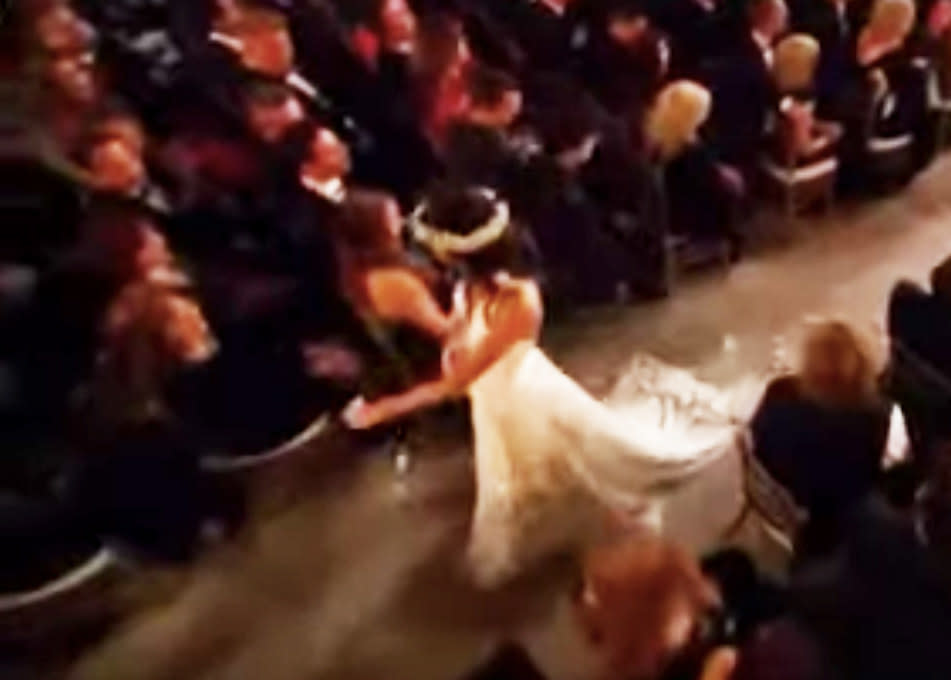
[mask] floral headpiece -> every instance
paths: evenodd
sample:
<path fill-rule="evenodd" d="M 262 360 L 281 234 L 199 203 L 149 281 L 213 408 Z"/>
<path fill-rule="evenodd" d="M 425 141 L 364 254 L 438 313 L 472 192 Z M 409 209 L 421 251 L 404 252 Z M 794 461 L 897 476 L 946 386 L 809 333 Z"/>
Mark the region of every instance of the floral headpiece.
<path fill-rule="evenodd" d="M 468 255 L 479 251 L 498 241 L 505 233 L 510 223 L 510 209 L 506 202 L 498 199 L 493 190 L 481 189 L 480 194 L 495 205 L 493 215 L 484 223 L 466 235 L 462 235 L 439 229 L 425 221 L 423 217 L 429 207 L 426 201 L 421 202 L 409 217 L 407 226 L 413 239 L 426 247 L 436 256 L 455 255 Z"/>

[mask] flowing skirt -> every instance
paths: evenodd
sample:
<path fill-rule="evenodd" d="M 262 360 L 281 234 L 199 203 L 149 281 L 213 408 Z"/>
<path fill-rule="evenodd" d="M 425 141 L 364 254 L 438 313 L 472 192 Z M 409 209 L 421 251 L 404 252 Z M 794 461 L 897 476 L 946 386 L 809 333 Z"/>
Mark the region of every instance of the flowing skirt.
<path fill-rule="evenodd" d="M 639 374 L 648 380 L 631 394 L 619 396 L 609 404 L 594 398 L 550 361 L 542 351 L 529 342 L 514 347 L 471 386 L 470 395 L 474 433 L 477 497 L 467 556 L 476 581 L 485 588 L 497 585 L 544 557 L 557 552 L 575 550 L 602 539 L 606 532 L 623 525 L 633 530 L 658 530 L 696 551 L 711 549 L 741 508 L 741 462 L 736 428 L 727 413 L 716 411 L 715 390 L 657 362 L 646 362 Z"/>

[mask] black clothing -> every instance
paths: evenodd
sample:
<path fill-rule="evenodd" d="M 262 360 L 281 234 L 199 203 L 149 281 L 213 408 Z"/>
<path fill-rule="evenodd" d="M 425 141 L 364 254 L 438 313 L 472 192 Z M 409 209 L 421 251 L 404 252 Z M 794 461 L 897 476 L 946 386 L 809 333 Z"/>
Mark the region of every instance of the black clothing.
<path fill-rule="evenodd" d="M 789 491 L 798 504 L 810 512 L 812 522 L 837 521 L 845 511 L 871 491 L 880 474 L 890 423 L 890 409 L 887 401 L 867 405 L 838 408 L 818 404 L 803 394 L 796 378 L 786 376 L 771 383 L 752 420 L 754 454 L 774 479 Z"/>
<path fill-rule="evenodd" d="M 621 45 L 609 36 L 599 33 L 593 34 L 586 43 L 581 70 L 583 82 L 606 110 L 625 120 L 636 121 L 643 116 L 639 113 L 650 105 L 664 78 L 663 51 L 670 49 L 661 36 L 649 30 L 633 45 Z"/>
<path fill-rule="evenodd" d="M 660 0 L 648 4 L 648 12 L 653 22 L 670 37 L 673 46 L 671 70 L 676 77 L 702 79 L 707 75 L 713 63 L 727 50 L 731 34 L 724 14 L 723 3 L 715 3 L 712 8 L 705 7 L 696 0 Z"/>
<path fill-rule="evenodd" d="M 795 604 L 847 680 L 901 680 L 908 678 L 935 680 L 946 677 L 951 654 L 947 640 L 951 630 L 951 594 L 948 589 L 948 575 L 942 572 L 920 540 L 913 523 L 878 500 L 870 500 L 850 516 L 846 534 L 849 538 L 841 558 L 830 564 L 820 564 L 815 571 L 803 571 L 794 581 Z"/>
<path fill-rule="evenodd" d="M 797 30 L 811 35 L 818 40 L 821 49 L 820 60 L 816 75 L 816 90 L 818 97 L 820 115 L 837 121 L 847 114 L 849 101 L 846 95 L 850 77 L 855 68 L 855 42 L 858 35 L 847 3 L 845 12 L 840 13 L 832 3 L 827 1 L 807 3 L 802 12 L 795 15 L 793 20 Z"/>
<path fill-rule="evenodd" d="M 736 226 L 739 198 L 728 189 L 720 175 L 717 160 L 707 145 L 699 141 L 687 147 L 663 165 L 664 186 L 670 230 L 699 242 L 733 241 L 737 239 Z"/>
<path fill-rule="evenodd" d="M 739 38 L 735 48 L 718 67 L 714 79 L 711 123 L 714 145 L 726 161 L 746 173 L 753 172 L 764 131 L 767 113 L 775 97 L 772 77 L 763 52 L 749 32 Z"/>
<path fill-rule="evenodd" d="M 189 558 L 197 548 L 200 528 L 211 498 L 198 464 L 198 451 L 192 438 L 165 419 L 153 419 L 143 422 L 126 424 L 103 440 L 88 442 L 89 449 L 81 460 L 73 483 L 79 506 L 98 535 L 118 541 L 149 558 L 176 561 Z"/>
<path fill-rule="evenodd" d="M 519 176 L 524 170 L 526 159 L 504 130 L 468 123 L 457 123 L 450 127 L 447 134 L 446 149 L 444 155 L 447 176 L 451 179 L 478 186 L 490 187 L 500 191 L 503 196 L 510 196 L 513 191 L 517 191 Z"/>
<path fill-rule="evenodd" d="M 890 392 L 902 408 L 915 456 L 926 470 L 938 446 L 951 437 L 951 328 L 951 305 L 940 296 L 927 293 L 911 282 L 901 282 L 892 291 L 889 302 L 887 327 L 892 343 L 892 352 L 890 372 Z"/>
<path fill-rule="evenodd" d="M 528 75 L 530 71 L 563 71 L 572 65 L 580 38 L 580 19 L 578 10 L 573 2 L 560 14 L 537 0 L 494 0 L 486 4 L 501 26 L 506 26 L 524 54 L 523 75 Z"/>

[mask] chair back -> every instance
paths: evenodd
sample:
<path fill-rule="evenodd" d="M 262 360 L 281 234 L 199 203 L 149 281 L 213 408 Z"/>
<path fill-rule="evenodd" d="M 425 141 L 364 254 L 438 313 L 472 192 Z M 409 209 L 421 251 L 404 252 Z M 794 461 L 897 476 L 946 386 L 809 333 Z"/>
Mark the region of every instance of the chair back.
<path fill-rule="evenodd" d="M 110 599 L 109 593 L 119 580 L 123 572 L 123 565 L 111 549 L 103 547 L 81 564 L 51 581 L 31 590 L 0 594 L 0 642 L 43 645 L 48 644 L 50 636 L 84 630 L 98 622 L 106 622 L 115 611 L 116 603 Z"/>
<path fill-rule="evenodd" d="M 808 519 L 808 512 L 797 504 L 789 491 L 774 479 L 755 455 L 752 437 L 748 435 L 743 442 L 744 491 L 750 504 L 763 521 L 790 539 L 795 536 L 799 529 Z"/>

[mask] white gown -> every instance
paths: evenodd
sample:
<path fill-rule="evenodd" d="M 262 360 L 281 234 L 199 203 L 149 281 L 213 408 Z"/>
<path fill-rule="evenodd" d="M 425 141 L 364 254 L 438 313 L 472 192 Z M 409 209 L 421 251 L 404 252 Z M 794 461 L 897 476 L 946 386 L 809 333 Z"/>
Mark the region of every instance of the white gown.
<path fill-rule="evenodd" d="M 549 554 L 578 548 L 599 539 L 613 523 L 612 517 L 635 527 L 655 528 L 699 551 L 715 545 L 719 532 L 740 512 L 740 465 L 735 428 L 727 416 L 698 419 L 684 410 L 676 417 L 663 419 L 652 395 L 635 397 L 621 410 L 597 400 L 564 373 L 531 340 L 516 343 L 469 387 L 475 443 L 476 502 L 467 556 L 475 581 L 484 588 L 498 585 Z M 464 315 L 467 343 L 488 331 L 484 303 L 465 310 L 465 294 L 455 295 L 456 314 Z"/>

